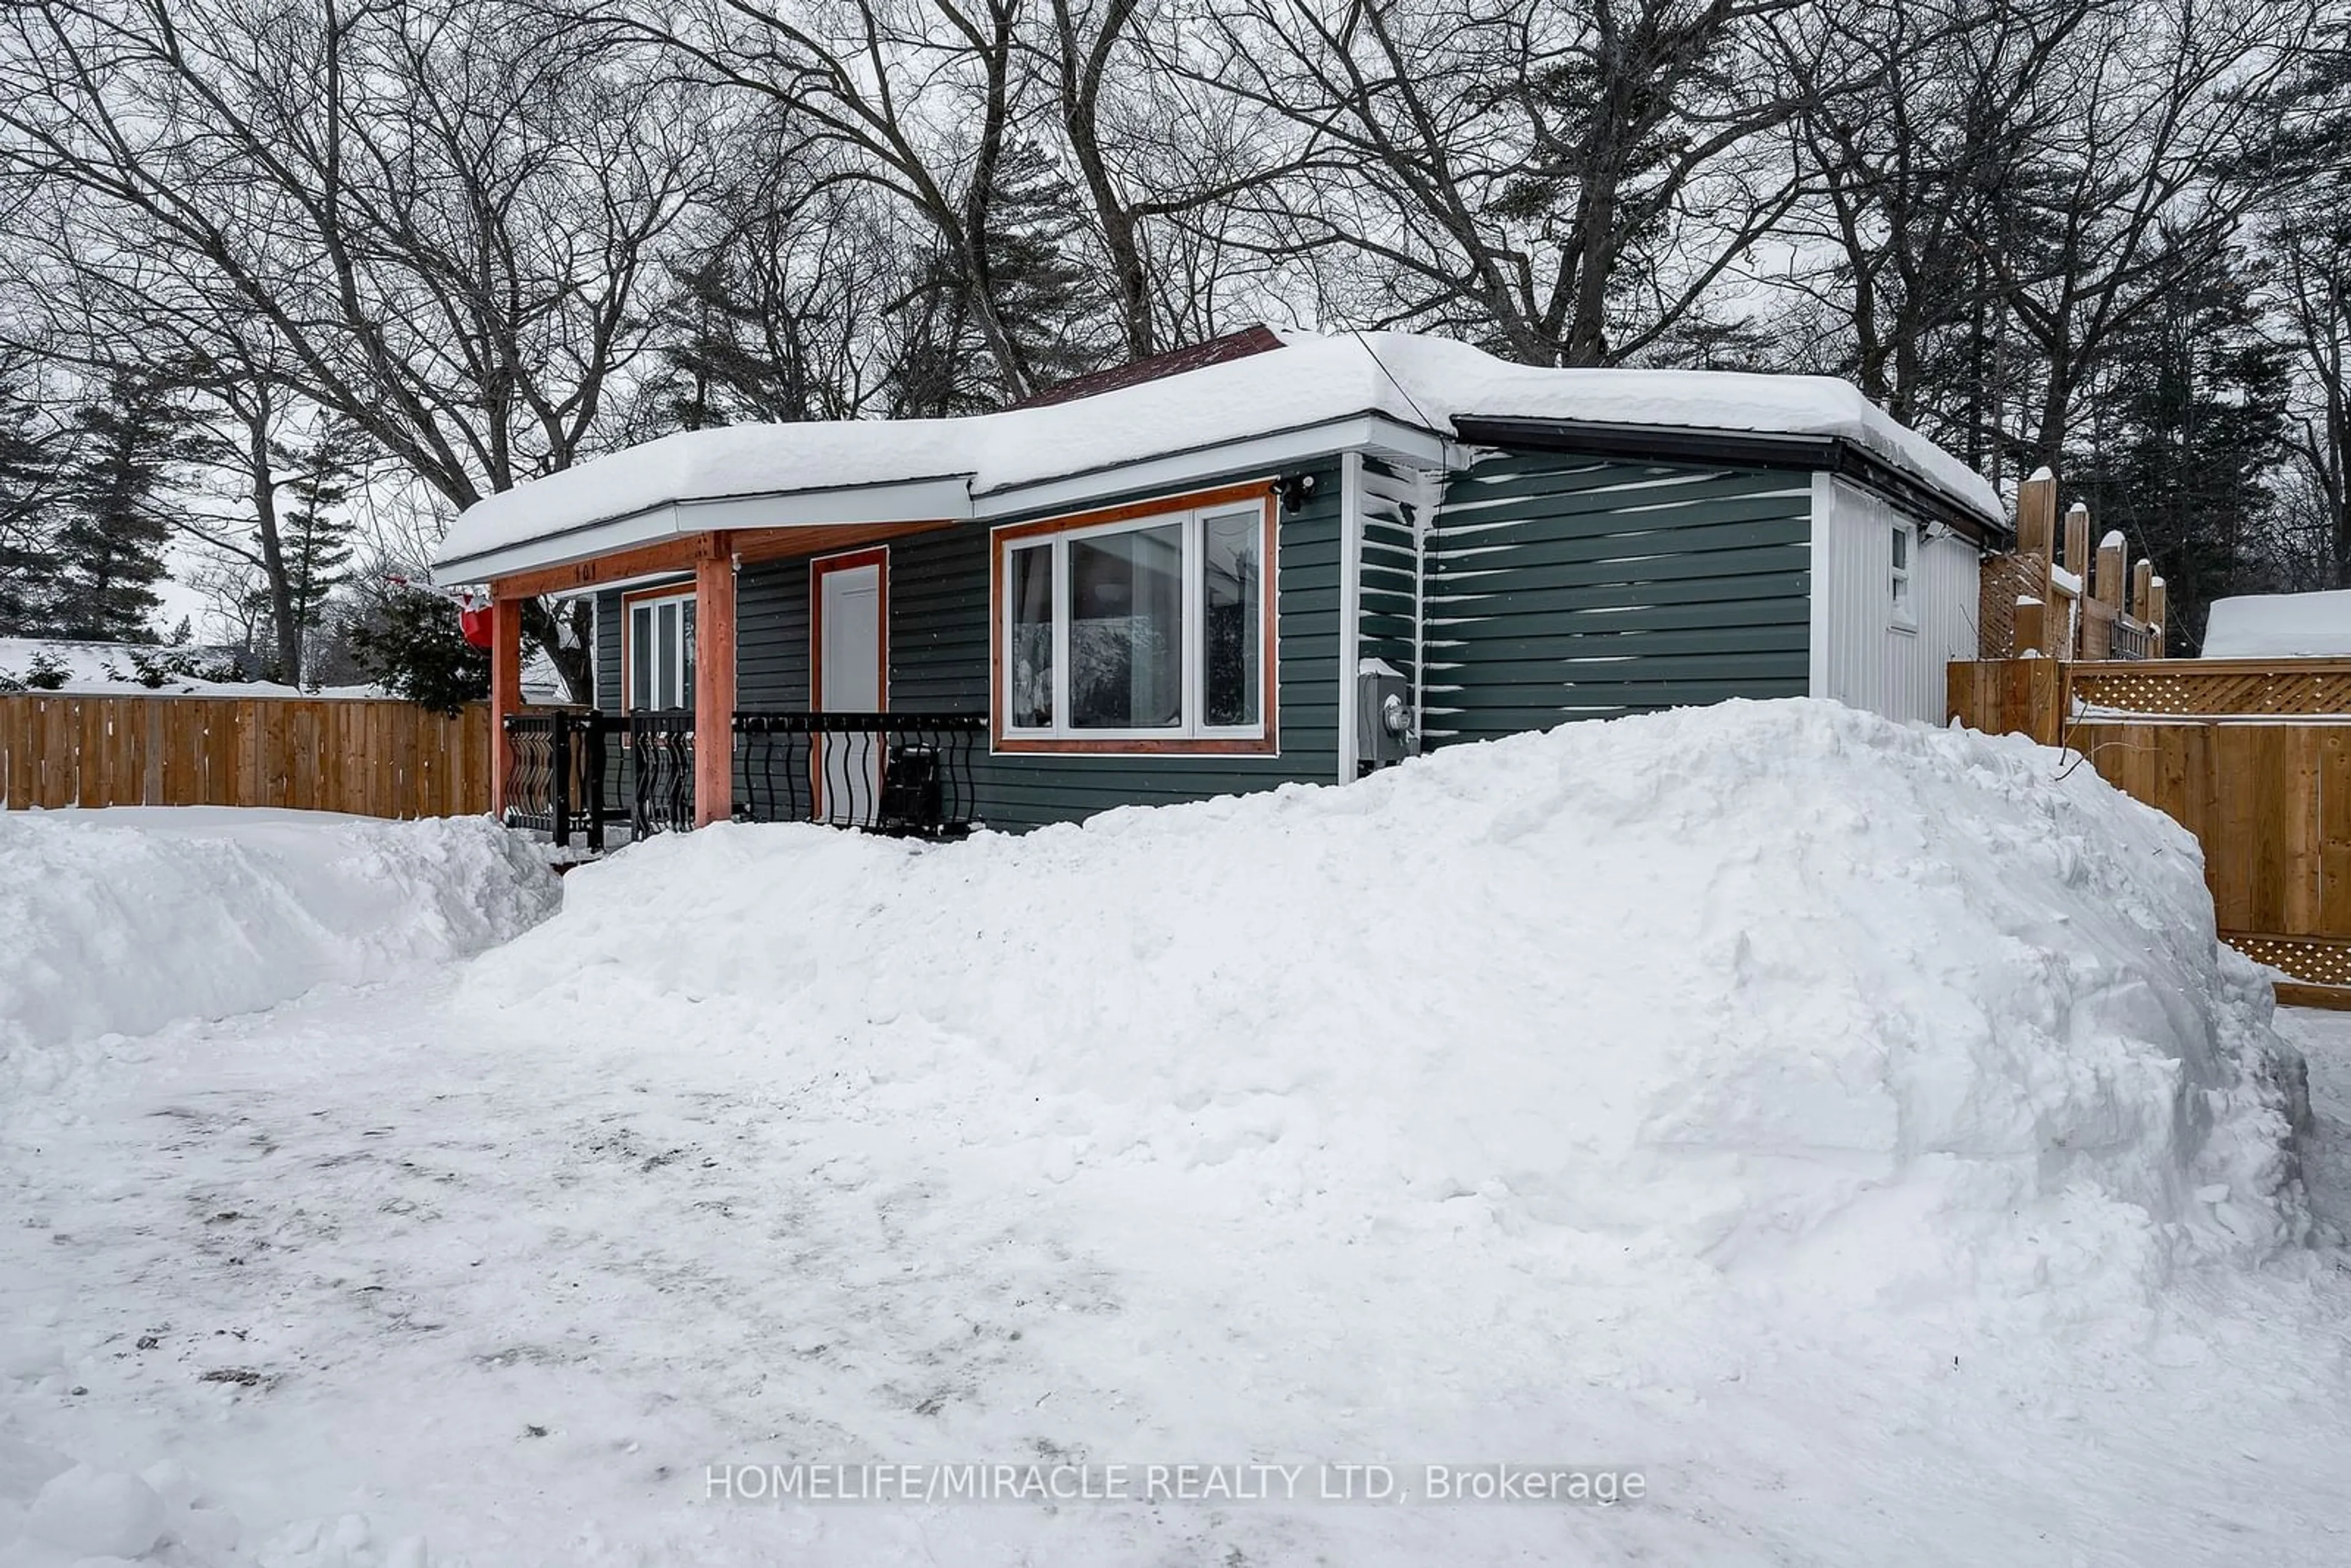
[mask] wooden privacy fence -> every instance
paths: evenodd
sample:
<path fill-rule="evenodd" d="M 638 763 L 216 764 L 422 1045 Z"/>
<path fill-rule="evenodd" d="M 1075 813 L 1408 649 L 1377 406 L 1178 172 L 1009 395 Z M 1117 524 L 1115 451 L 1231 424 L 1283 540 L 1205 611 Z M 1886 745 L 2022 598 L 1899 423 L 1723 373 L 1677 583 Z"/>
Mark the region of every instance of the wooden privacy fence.
<path fill-rule="evenodd" d="M 2173 817 L 2199 838 L 2220 932 L 2233 945 L 2307 984 L 2281 988 L 2281 999 L 2351 1005 L 2351 989 L 2331 995 L 2310 988 L 2351 988 L 2351 661 L 2178 661 L 2087 663 L 2024 659 L 1952 664 L 1949 689 L 1951 716 L 1973 728 L 2020 733 L 2079 752 L 2108 782 Z"/>
<path fill-rule="evenodd" d="M 1985 661 L 2037 653 L 2064 660 L 2160 660 L 2164 651 L 2167 590 L 2146 558 L 2130 566 L 2124 536 L 2111 531 L 2093 547 L 2091 517 L 2085 505 L 2075 503 L 2057 520 L 2057 480 L 2044 468 L 2024 481 L 2019 491 L 2016 550 L 1986 559 L 1980 573 L 1979 653 Z"/>
<path fill-rule="evenodd" d="M 488 811 L 491 741 L 486 704 L 473 704 L 454 718 L 398 700 L 25 695 L 0 696 L 0 800 L 8 809 L 201 804 L 319 810 L 389 818 L 463 815 Z"/>

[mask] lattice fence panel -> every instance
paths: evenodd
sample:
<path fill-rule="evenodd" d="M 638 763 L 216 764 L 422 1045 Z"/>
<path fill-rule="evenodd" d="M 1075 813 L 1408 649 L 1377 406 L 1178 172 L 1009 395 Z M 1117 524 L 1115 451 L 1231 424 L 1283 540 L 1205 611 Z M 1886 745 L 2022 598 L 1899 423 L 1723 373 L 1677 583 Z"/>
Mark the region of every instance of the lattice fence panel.
<path fill-rule="evenodd" d="M 2351 988 L 2351 941 L 2300 938 L 2230 933 L 2224 938 L 2231 946 L 2258 962 L 2310 984 Z"/>
<path fill-rule="evenodd" d="M 2021 595 L 2037 595 L 2041 591 L 2043 566 L 2037 557 L 2011 553 L 1991 557 L 1984 561 L 1980 580 L 1979 639 L 1980 658 L 2004 659 L 2015 656 L 2015 600 Z"/>
<path fill-rule="evenodd" d="M 2073 664 L 2067 672 L 2070 696 L 2092 707 L 2132 714 L 2187 716 L 2351 716 L 2351 663 L 2302 661 L 2299 665 L 2247 665 L 2230 661 L 2187 661 L 2183 660 L 2099 665 Z"/>

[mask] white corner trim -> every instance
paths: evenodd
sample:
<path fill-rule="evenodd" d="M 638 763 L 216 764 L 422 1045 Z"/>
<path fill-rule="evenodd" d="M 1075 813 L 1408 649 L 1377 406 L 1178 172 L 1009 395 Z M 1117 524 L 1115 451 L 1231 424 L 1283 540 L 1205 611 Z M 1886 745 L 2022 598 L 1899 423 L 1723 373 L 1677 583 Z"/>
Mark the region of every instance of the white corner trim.
<path fill-rule="evenodd" d="M 1834 526 L 1835 490 L 1834 475 L 1825 470 L 1814 470 L 1811 476 L 1811 511 L 1808 547 L 1808 695 L 1815 698 L 1829 697 L 1831 612 L 1834 596 L 1833 570 L 1827 566 L 1839 556 L 1829 536 Z"/>
<path fill-rule="evenodd" d="M 1339 603 L 1338 749 L 1336 781 L 1343 785 L 1356 779 L 1358 745 L 1356 689 L 1361 652 L 1361 587 L 1362 583 L 1364 459 L 1360 451 L 1343 454 L 1340 487 L 1341 575 Z"/>

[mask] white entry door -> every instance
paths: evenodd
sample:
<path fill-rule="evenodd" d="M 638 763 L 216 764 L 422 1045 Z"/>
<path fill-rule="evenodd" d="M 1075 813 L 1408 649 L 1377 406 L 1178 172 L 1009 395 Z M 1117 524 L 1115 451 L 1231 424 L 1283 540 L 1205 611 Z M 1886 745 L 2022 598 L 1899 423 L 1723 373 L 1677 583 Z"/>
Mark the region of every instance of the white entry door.
<path fill-rule="evenodd" d="M 883 677 L 883 575 L 878 563 L 817 568 L 819 643 L 813 694 L 818 712 L 873 714 L 885 708 Z M 868 735 L 827 735 L 816 751 L 820 774 L 817 795 L 822 818 L 834 822 L 873 822 L 882 778 L 882 748 L 879 737 Z"/>

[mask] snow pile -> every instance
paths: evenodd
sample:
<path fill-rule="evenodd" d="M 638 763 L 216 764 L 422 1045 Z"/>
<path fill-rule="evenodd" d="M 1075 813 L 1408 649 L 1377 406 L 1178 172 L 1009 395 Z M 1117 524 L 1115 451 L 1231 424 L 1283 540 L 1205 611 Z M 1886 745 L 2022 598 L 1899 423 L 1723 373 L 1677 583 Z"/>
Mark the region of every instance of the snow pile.
<path fill-rule="evenodd" d="M 248 1542 L 239 1516 L 203 1491 L 185 1466 L 173 1459 L 162 1459 L 136 1472 L 97 1468 L 55 1449 L 0 1433 L 0 1563 L 10 1568 L 91 1568 L 91 1564 L 143 1562 L 189 1568 L 256 1562 L 263 1568 L 428 1568 L 458 1561 L 435 1555 L 421 1537 L 380 1542 L 366 1516 L 352 1514 L 291 1524 L 257 1543 Z"/>
<path fill-rule="evenodd" d="M 637 515 L 676 502 L 797 492 L 812 506 L 839 490 L 837 517 L 794 514 L 793 521 L 872 521 L 874 501 L 858 487 L 963 477 L 975 496 L 1373 413 L 1450 436 L 1456 419 L 1478 416 L 1562 420 L 1635 427 L 1834 436 L 1853 442 L 1996 523 L 2004 515 L 1992 487 L 1964 463 L 1889 417 L 1850 384 L 1832 378 L 1707 371 L 1542 368 L 1508 362 L 1458 341 L 1418 333 L 1300 335 L 1275 350 L 1061 403 L 947 420 L 800 422 L 676 434 L 480 500 L 458 517 L 444 540 L 438 560 L 462 576 L 467 559 L 529 539 Z"/>
<path fill-rule="evenodd" d="M 239 1537 L 236 1519 L 199 1495 L 183 1466 L 165 1459 L 137 1474 L 97 1469 L 36 1444 L 0 1434 L 0 1560 L 27 1568 L 52 1563 L 136 1560 L 168 1552 L 176 1562 L 224 1562 Z"/>
<path fill-rule="evenodd" d="M 324 982 L 372 981 L 504 940 L 549 912 L 559 897 L 553 877 L 514 836 L 482 818 L 397 822 L 321 813 L 200 807 L 0 813 L 0 1094 L 42 1084 L 64 1066 L 61 1049 L 110 1033 L 143 1034 L 183 1018 L 214 1018 L 271 1006 Z"/>
<path fill-rule="evenodd" d="M 631 1031 L 786 1084 L 829 1079 L 883 1148 L 992 1147 L 1028 1182 L 1173 1218 L 1222 1205 L 1262 1239 L 1269 1212 L 1320 1217 L 1316 1233 L 1448 1234 L 1473 1210 L 1509 1235 L 1611 1266 L 1658 1259 L 1849 1308 L 2033 1301 L 2032 1311 L 2095 1313 L 2132 1301 L 2191 1257 L 2265 1255 L 2307 1228 L 2292 1160 L 2294 1059 L 2270 1032 L 2268 993 L 2253 966 L 2218 945 L 2195 842 L 2169 821 L 2020 738 L 1902 727 L 1833 704 L 1796 701 L 1678 711 L 1448 750 L 1360 784 L 1111 813 L 1084 825 L 928 849 L 804 827 L 726 827 L 654 841 L 575 874 L 561 915 L 472 967 L 467 1004 L 526 1009 L 537 1029 Z"/>
<path fill-rule="evenodd" d="M 2211 604 L 2201 653 L 2207 658 L 2351 657 L 2351 590 L 2286 594 L 2246 595 L 2215 600 Z"/>

